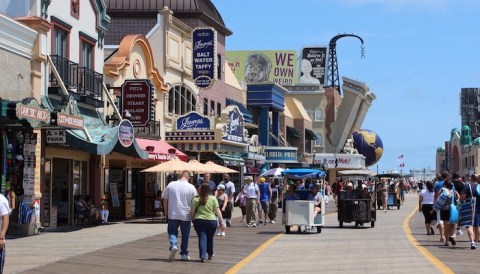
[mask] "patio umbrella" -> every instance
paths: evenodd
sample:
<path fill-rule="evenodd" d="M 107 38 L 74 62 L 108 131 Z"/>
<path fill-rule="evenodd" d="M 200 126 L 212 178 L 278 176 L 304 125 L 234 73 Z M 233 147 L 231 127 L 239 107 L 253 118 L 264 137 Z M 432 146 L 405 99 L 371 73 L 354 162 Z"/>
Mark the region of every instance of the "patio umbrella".
<path fill-rule="evenodd" d="M 180 172 L 186 170 L 192 172 L 200 172 L 204 170 L 205 169 L 203 165 L 197 162 L 197 163 L 191 162 L 193 163 L 188 163 L 181 160 L 176 157 L 175 157 L 170 160 L 166 162 L 161 163 L 157 165 L 146 169 L 141 171 L 142 172 Z"/>
<path fill-rule="evenodd" d="M 273 168 L 261 174 L 260 177 L 271 177 L 278 178 L 282 176 L 282 172 L 286 169 L 280 168 Z"/>
<path fill-rule="evenodd" d="M 203 164 L 204 166 L 205 172 L 203 173 L 238 173 L 238 171 L 231 169 L 221 165 L 219 165 L 211 161 L 209 161 Z"/>

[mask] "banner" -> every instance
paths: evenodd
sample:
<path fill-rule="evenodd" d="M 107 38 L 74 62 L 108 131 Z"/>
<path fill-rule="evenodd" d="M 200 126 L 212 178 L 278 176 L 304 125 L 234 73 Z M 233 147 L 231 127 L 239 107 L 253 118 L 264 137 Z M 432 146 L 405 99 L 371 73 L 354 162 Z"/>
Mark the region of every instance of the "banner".
<path fill-rule="evenodd" d="M 297 71 L 298 64 L 297 59 L 297 51 L 293 50 L 267 50 L 263 51 L 227 51 L 226 54 L 228 63 L 237 78 L 243 87 L 250 83 L 273 82 L 282 85 L 294 85 L 297 81 L 298 72 Z"/>
<path fill-rule="evenodd" d="M 328 46 L 319 46 L 317 47 L 306 47 L 302 49 L 302 57 L 300 61 L 300 77 L 298 83 L 301 84 L 305 84 L 320 85 L 325 86 L 327 79 L 327 60 Z"/>
<path fill-rule="evenodd" d="M 195 28 L 192 35 L 193 43 L 193 67 L 192 78 L 194 79 L 195 85 L 199 88 L 207 89 L 213 85 L 216 75 L 217 71 L 216 62 L 217 57 L 216 48 L 216 31 L 212 28 Z"/>

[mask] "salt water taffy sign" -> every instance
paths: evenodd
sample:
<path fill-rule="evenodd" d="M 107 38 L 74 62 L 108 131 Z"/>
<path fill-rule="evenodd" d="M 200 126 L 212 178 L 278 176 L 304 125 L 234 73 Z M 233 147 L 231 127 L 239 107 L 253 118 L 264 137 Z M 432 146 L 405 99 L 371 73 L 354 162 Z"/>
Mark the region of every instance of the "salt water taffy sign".
<path fill-rule="evenodd" d="M 217 55 L 216 50 L 216 31 L 212 28 L 195 28 L 192 35 L 193 43 L 193 68 L 192 77 L 197 87 L 203 89 L 207 89 L 213 85 L 217 71 L 216 62 Z"/>

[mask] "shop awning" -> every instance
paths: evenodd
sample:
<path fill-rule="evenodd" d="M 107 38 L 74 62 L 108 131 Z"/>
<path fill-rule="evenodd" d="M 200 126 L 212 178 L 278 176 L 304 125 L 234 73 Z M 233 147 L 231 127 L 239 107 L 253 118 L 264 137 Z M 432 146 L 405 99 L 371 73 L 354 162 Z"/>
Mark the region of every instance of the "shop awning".
<path fill-rule="evenodd" d="M 305 139 L 312 140 L 316 140 L 318 139 L 316 135 L 313 131 L 309 129 L 305 129 Z"/>
<path fill-rule="evenodd" d="M 228 154 L 224 154 L 216 152 L 213 153 L 222 160 L 226 166 L 235 166 L 244 165 L 244 159 L 239 156 Z"/>
<path fill-rule="evenodd" d="M 140 138 L 136 138 L 137 143 L 139 144 L 140 148 L 148 153 L 148 159 L 151 160 L 162 161 L 166 161 L 170 159 L 172 154 L 177 157 L 183 161 L 188 161 L 188 156 L 184 153 L 165 142 L 160 140 L 153 140 Z"/>
<path fill-rule="evenodd" d="M 130 147 L 123 147 L 118 140 L 118 126 L 113 126 L 105 122 L 102 116 L 102 114 L 95 110 L 76 106 L 75 109 L 83 118 L 86 131 L 81 129 L 73 129 L 65 128 L 66 133 L 66 143 L 69 147 L 98 155 L 106 155 L 113 151 L 136 158 L 148 159 L 148 153 L 140 148 L 140 147 L 135 139 Z M 48 107 L 52 110 L 57 109 L 61 109 L 61 103 L 54 100 L 48 99 L 44 101 L 50 104 Z"/>
<path fill-rule="evenodd" d="M 297 139 L 301 137 L 301 136 L 298 131 L 294 128 L 289 126 L 285 127 L 287 128 L 287 137 L 297 138 L 295 139 Z"/>
<path fill-rule="evenodd" d="M 226 98 L 226 104 L 227 106 L 232 105 L 234 105 L 238 107 L 240 111 L 243 115 L 244 121 L 246 123 L 252 123 L 253 121 L 253 116 L 251 112 L 247 109 L 245 105 L 240 102 L 234 100 L 229 98 Z"/>

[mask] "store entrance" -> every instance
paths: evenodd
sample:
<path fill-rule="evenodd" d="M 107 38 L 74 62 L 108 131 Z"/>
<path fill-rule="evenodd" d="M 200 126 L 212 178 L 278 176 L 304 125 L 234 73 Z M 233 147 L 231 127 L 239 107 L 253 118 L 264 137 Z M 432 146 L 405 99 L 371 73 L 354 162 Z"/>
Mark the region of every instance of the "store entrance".
<path fill-rule="evenodd" d="M 53 158 L 52 178 L 51 176 L 52 184 L 51 188 L 52 192 L 51 195 L 52 199 L 51 202 L 52 208 L 57 214 L 56 223 L 58 226 L 65 225 L 69 225 L 70 216 L 70 212 L 73 211 L 72 208 L 73 203 L 74 202 L 70 203 L 72 190 L 69 188 L 72 184 L 71 179 L 70 181 L 71 176 L 70 176 L 72 168 L 72 161 L 67 159 Z"/>

